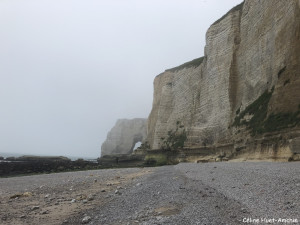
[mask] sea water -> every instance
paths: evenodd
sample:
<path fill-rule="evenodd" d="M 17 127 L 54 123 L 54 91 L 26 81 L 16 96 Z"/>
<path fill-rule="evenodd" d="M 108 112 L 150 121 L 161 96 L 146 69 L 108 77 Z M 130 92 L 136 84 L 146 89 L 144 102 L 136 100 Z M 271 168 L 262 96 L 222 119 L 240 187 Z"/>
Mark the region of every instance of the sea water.
<path fill-rule="evenodd" d="M 3 158 L 12 157 L 20 157 L 26 155 L 41 156 L 41 157 L 46 156 L 51 156 L 49 155 L 36 155 L 25 153 L 14 153 L 0 152 L 0 156 L 5 157 Z M 87 157 L 71 156 L 64 156 L 72 160 L 73 161 L 74 161 L 80 158 L 87 161 L 93 161 L 97 160 L 95 158 Z M 55 156 L 57 156 L 56 154 Z"/>

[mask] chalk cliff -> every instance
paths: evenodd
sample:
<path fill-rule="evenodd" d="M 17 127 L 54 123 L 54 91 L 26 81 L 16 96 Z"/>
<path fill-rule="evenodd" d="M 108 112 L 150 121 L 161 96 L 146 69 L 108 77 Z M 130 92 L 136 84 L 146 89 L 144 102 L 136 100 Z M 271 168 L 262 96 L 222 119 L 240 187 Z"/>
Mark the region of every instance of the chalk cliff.
<path fill-rule="evenodd" d="M 206 34 L 205 56 L 166 71 L 157 76 L 154 81 L 154 93 L 152 110 L 148 119 L 148 133 L 147 140 L 153 150 L 163 148 L 170 131 L 174 131 L 179 124 L 185 130 L 187 139 L 184 144 L 185 147 L 202 146 L 230 143 L 234 144 L 236 148 L 243 146 L 248 142 L 269 133 L 286 133 L 293 130 L 295 136 L 299 135 L 300 115 L 300 0 L 285 1 L 281 0 L 264 1 L 254 0 L 245 0 L 242 4 L 238 5 L 217 21 L 211 25 Z M 287 139 L 292 138 L 286 135 Z"/>
<path fill-rule="evenodd" d="M 109 133 L 108 132 L 107 138 L 101 147 L 101 156 L 107 155 L 118 154 L 129 154 L 133 152 L 134 145 L 138 142 L 143 142 L 146 137 L 147 131 L 147 119 L 139 118 L 133 119 L 119 119 Z"/>

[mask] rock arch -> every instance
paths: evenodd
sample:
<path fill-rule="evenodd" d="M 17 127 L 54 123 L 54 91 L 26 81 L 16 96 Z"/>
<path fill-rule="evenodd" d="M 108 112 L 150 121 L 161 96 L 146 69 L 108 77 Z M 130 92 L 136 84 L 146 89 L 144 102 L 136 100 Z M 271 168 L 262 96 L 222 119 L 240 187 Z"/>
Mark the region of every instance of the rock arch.
<path fill-rule="evenodd" d="M 147 133 L 147 119 L 141 118 L 137 118 L 133 119 L 118 119 L 115 125 L 108 134 L 106 139 L 104 143 L 102 144 L 101 149 L 101 156 L 107 155 L 120 154 L 131 154 L 136 143 L 138 142 L 142 142 L 146 139 Z"/>

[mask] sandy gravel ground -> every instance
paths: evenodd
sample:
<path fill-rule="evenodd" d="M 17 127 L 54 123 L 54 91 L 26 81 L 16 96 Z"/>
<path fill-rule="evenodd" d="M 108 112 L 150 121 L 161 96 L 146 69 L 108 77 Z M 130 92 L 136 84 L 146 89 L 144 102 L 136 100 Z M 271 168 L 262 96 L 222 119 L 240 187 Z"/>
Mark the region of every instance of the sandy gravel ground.
<path fill-rule="evenodd" d="M 137 168 L 75 172 L 0 179 L 0 224 L 125 224 L 214 224 L 299 224 L 300 218 L 300 163 L 249 162 L 221 163 L 182 163 L 175 166 L 167 166 L 155 168 Z"/>
<path fill-rule="evenodd" d="M 34 225 L 63 224 L 67 222 L 68 218 L 77 215 L 82 211 L 101 206 L 109 201 L 108 195 L 112 194 L 119 185 L 123 186 L 131 182 L 138 177 L 151 172 L 151 169 L 129 168 L 131 169 L 117 169 L 97 170 L 40 175 L 6 178 L 0 178 L 0 224 L 7 225 L 12 225 L 27 224 Z"/>

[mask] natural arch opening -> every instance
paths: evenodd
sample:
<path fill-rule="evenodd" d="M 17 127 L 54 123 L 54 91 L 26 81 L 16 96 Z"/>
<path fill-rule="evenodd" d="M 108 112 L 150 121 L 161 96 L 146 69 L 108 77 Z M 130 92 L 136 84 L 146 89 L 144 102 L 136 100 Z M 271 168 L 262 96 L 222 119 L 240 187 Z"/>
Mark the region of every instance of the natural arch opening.
<path fill-rule="evenodd" d="M 135 143 L 133 150 L 134 151 L 139 147 L 140 147 L 142 143 L 143 142 L 139 141 Z"/>

